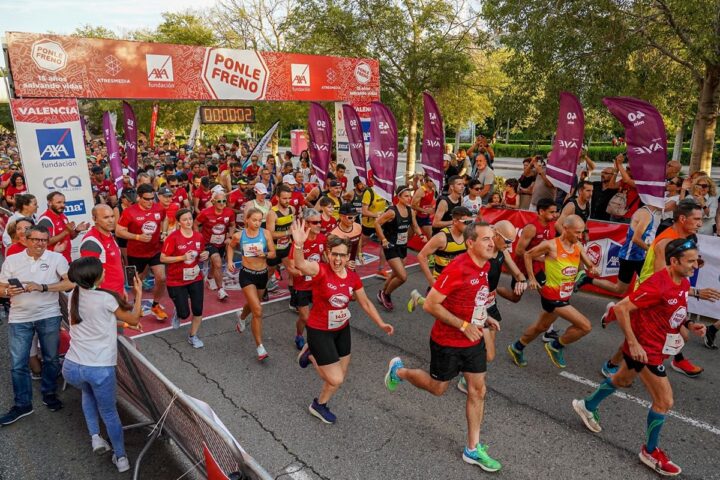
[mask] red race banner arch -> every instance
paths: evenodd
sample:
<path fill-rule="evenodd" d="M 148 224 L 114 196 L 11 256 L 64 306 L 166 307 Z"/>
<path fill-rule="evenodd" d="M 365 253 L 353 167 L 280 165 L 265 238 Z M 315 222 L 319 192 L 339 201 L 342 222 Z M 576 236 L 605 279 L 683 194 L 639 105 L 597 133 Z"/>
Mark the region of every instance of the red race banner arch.
<path fill-rule="evenodd" d="M 202 100 L 326 101 L 370 102 L 379 99 L 379 64 L 377 60 L 274 52 L 259 52 L 248 50 L 87 38 L 42 34 L 7 32 L 6 37 L 11 79 L 15 97 L 56 98 L 60 97 L 89 98 Z"/>

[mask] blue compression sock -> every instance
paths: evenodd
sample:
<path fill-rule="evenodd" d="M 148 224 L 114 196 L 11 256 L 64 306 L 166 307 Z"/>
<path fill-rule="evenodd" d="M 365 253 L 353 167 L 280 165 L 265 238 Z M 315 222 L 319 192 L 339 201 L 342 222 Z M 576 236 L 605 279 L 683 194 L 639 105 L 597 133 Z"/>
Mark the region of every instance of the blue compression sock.
<path fill-rule="evenodd" d="M 607 378 L 604 382 L 600 384 L 598 388 L 589 396 L 585 398 L 585 406 L 587 410 L 591 411 L 595 411 L 600 403 L 606 398 L 611 395 L 616 391 L 616 387 L 612 383 L 611 379 Z"/>
<path fill-rule="evenodd" d="M 519 341 L 521 340 L 517 340 L 513 345 L 513 346 L 517 351 L 522 352 L 526 346 Z"/>
<path fill-rule="evenodd" d="M 560 341 L 559 339 L 556 339 L 551 342 L 551 346 L 556 350 L 560 350 L 565 347 L 564 346 Z"/>
<path fill-rule="evenodd" d="M 656 412 L 650 409 L 648 413 L 647 421 L 646 442 L 646 448 L 649 453 L 653 452 L 657 448 L 660 432 L 665 421 L 665 415 Z"/>

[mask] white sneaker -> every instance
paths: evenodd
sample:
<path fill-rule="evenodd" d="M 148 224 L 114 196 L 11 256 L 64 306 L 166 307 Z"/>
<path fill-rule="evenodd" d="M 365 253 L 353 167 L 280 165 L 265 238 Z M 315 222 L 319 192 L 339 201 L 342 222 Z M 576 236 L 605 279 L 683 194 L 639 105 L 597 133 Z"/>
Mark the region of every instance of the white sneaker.
<path fill-rule="evenodd" d="M 92 436 L 92 448 L 94 453 L 98 455 L 102 455 L 110 451 L 111 447 L 107 441 L 98 435 L 97 434 Z"/>
<path fill-rule="evenodd" d="M 460 380 L 458 381 L 457 386 L 458 390 L 462 392 L 467 395 L 468 394 L 467 385 L 466 381 L 464 376 L 461 376 Z"/>
<path fill-rule="evenodd" d="M 261 344 L 256 348 L 258 361 L 262 361 L 266 359 L 269 355 L 264 346 Z"/>
<path fill-rule="evenodd" d="M 193 335 L 195 336 L 188 336 L 187 340 L 189 344 L 193 346 L 193 348 L 198 349 L 203 348 L 205 344 L 201 341 L 197 335 Z"/>
<path fill-rule="evenodd" d="M 272 278 L 267 284 L 267 291 L 269 292 L 273 292 L 279 288 L 279 282 L 274 278 Z"/>
<path fill-rule="evenodd" d="M 595 433 L 599 433 L 602 429 L 599 423 L 599 418 L 596 412 L 590 412 L 585 406 L 585 401 L 582 399 L 573 399 L 572 404 L 573 408 L 578 415 L 582 420 L 586 427 L 591 431 Z"/>
<path fill-rule="evenodd" d="M 125 456 L 118 458 L 114 455 L 113 454 L 112 460 L 113 464 L 115 464 L 119 472 L 122 473 L 128 471 L 130 468 L 130 463 L 127 457 Z"/>
<path fill-rule="evenodd" d="M 246 327 L 246 320 L 241 317 L 242 313 L 242 310 L 241 310 L 237 312 L 237 318 L 236 329 L 238 333 L 242 333 L 245 331 Z"/>
<path fill-rule="evenodd" d="M 209 278 L 207 281 L 208 288 L 212 291 L 214 291 L 218 289 L 218 287 L 214 279 L 213 278 Z"/>
<path fill-rule="evenodd" d="M 225 290 L 224 288 L 219 288 L 218 291 L 217 296 L 219 300 L 223 300 L 229 297 L 229 295 Z"/>

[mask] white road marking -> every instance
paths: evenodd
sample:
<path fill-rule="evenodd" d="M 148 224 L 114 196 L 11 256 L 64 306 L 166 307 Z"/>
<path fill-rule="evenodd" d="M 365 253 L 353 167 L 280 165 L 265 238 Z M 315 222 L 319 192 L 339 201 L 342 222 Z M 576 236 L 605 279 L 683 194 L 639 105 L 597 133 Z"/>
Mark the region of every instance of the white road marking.
<path fill-rule="evenodd" d="M 295 480 L 310 480 L 313 478 L 306 474 L 303 470 L 301 465 L 292 465 L 284 469 L 288 476 Z"/>
<path fill-rule="evenodd" d="M 707 431 L 716 435 L 720 436 L 720 428 L 716 427 L 705 422 L 688 417 L 672 410 L 667 413 L 667 415 L 693 426 Z M 596 388 L 600 385 L 593 381 L 577 375 L 564 371 L 563 371 L 558 374 L 563 377 L 588 386 Z M 650 407 L 651 403 L 647 401 L 618 390 L 613 394 L 620 398 L 634 402 L 646 408 Z"/>

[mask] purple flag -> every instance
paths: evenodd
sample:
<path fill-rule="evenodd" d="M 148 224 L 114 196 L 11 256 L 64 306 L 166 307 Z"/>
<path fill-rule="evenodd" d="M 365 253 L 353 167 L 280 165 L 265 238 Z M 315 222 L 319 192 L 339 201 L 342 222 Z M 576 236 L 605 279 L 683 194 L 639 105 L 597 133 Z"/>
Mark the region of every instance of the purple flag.
<path fill-rule="evenodd" d="M 88 142 L 90 139 L 88 133 L 87 125 L 85 116 L 81 114 L 79 117 L 80 119 L 81 126 L 83 137 L 84 142 Z"/>
<path fill-rule="evenodd" d="M 312 164 L 316 172 L 318 179 L 324 184 L 326 179 L 330 160 L 331 148 L 333 136 L 332 131 L 332 122 L 330 117 L 326 110 L 318 103 L 312 102 L 310 106 L 308 119 L 310 140 L 309 152 Z"/>
<path fill-rule="evenodd" d="M 566 192 L 570 191 L 574 183 L 575 174 L 584 138 L 584 114 L 581 104 L 573 94 L 566 92 L 561 92 L 557 128 L 553 146 L 547 166 L 547 175 L 554 186 Z"/>
<path fill-rule="evenodd" d="M 375 192 L 387 201 L 391 202 L 394 194 L 398 157 L 398 133 L 395 119 L 392 113 L 384 104 L 374 101 L 371 105 L 370 148 L 369 163 L 372 170 Z"/>
<path fill-rule="evenodd" d="M 111 120 L 110 116 L 110 112 L 105 112 L 103 116 L 103 131 L 109 159 L 108 161 L 110 168 L 113 181 L 119 192 L 122 188 L 123 184 L 122 175 L 122 166 L 120 156 L 119 146 Z"/>
<path fill-rule="evenodd" d="M 137 132 L 135 114 L 130 104 L 124 101 L 123 102 L 123 108 L 125 124 L 125 150 L 128 162 L 128 168 L 130 172 L 130 176 L 134 181 L 137 177 Z"/>
<path fill-rule="evenodd" d="M 367 184 L 366 156 L 363 131 L 361 121 L 357 112 L 349 103 L 342 106 L 345 128 L 347 133 L 349 149 L 353 163 L 361 179 Z"/>
<path fill-rule="evenodd" d="M 609 110 L 625 128 L 625 136 L 630 169 L 640 198 L 645 204 L 652 205 L 664 209 L 665 179 L 667 156 L 667 142 L 665 126 L 662 117 L 655 107 L 645 101 L 629 97 L 605 97 L 603 102 Z"/>
<path fill-rule="evenodd" d="M 429 93 L 423 92 L 424 108 L 423 137 L 421 155 L 423 168 L 433 181 L 438 192 L 442 189 L 444 177 L 443 159 L 445 139 L 444 132 L 443 120 L 437 105 L 433 97 Z"/>

